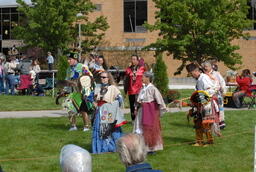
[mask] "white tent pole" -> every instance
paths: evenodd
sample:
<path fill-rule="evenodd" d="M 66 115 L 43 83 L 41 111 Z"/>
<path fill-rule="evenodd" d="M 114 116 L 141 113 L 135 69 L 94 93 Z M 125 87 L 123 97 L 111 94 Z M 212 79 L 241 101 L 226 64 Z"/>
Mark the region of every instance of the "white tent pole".
<path fill-rule="evenodd" d="M 53 98 L 54 96 L 54 89 L 55 85 L 54 84 L 55 80 L 55 76 L 54 71 L 52 71 L 53 73 L 52 72 L 53 82 L 52 95 Z"/>
<path fill-rule="evenodd" d="M 255 135 L 254 148 L 254 172 L 256 172 L 256 125 L 255 127 Z"/>

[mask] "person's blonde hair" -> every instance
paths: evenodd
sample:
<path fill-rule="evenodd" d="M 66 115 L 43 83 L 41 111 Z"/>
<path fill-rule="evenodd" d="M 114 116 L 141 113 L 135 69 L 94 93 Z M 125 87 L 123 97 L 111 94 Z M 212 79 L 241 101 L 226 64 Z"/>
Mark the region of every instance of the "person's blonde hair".
<path fill-rule="evenodd" d="M 121 160 L 126 167 L 132 165 L 133 165 L 144 162 L 146 158 L 146 154 L 147 154 L 145 143 L 143 138 L 141 135 L 130 133 L 120 138 L 117 142 L 117 151 L 119 154 Z"/>

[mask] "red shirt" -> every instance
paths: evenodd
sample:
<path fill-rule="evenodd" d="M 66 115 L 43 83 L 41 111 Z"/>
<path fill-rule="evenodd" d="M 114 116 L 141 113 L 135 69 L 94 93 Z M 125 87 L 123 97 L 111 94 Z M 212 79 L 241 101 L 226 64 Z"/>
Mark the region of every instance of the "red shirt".
<path fill-rule="evenodd" d="M 249 77 L 244 77 L 242 78 L 239 76 L 236 77 L 236 82 L 238 83 L 240 90 L 246 91 L 247 93 L 251 92 L 249 90 L 249 88 L 252 82 L 252 79 Z"/>
<path fill-rule="evenodd" d="M 142 80 L 143 74 L 145 71 L 145 70 L 144 66 L 139 66 L 141 67 L 136 67 L 138 68 L 133 70 L 133 68 L 132 67 L 128 67 L 126 70 L 126 74 L 129 78 L 128 89 L 128 95 L 132 95 L 139 94 L 139 92 L 142 87 Z"/>

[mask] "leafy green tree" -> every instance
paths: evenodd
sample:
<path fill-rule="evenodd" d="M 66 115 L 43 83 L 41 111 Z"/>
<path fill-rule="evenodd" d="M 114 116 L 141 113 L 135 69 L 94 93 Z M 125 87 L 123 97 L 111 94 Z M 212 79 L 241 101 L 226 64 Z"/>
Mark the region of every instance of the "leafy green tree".
<path fill-rule="evenodd" d="M 236 51 L 240 46 L 232 45 L 232 41 L 241 37 L 246 38 L 249 36 L 243 32 L 245 28 L 249 28 L 251 25 L 251 21 L 245 18 L 248 12 L 247 0 L 153 0 L 159 10 L 156 13 L 156 22 L 152 25 L 147 24 L 147 28 L 152 31 L 156 30 L 159 31 L 159 39 L 148 47 L 153 48 L 173 54 L 173 58 L 182 62 L 175 73 L 176 74 L 180 74 L 184 67 L 189 62 L 194 62 L 200 64 L 205 60 L 211 58 L 215 58 L 224 62 L 226 66 L 234 69 L 236 64 L 242 64 L 241 57 Z"/>
<path fill-rule="evenodd" d="M 153 69 L 154 74 L 154 78 L 153 82 L 156 87 L 158 88 L 162 95 L 166 95 L 168 92 L 168 87 L 169 81 L 167 73 L 167 68 L 163 60 L 162 53 L 163 52 L 156 51 L 155 57 L 156 59 L 156 63 Z"/>
<path fill-rule="evenodd" d="M 19 26 L 14 29 L 14 33 L 17 39 L 23 39 L 27 47 L 37 47 L 42 48 L 45 52 L 50 51 L 54 54 L 60 57 L 63 60 L 57 59 L 58 63 L 64 63 L 62 64 L 57 64 L 59 70 L 65 70 L 67 65 L 66 60 L 64 60 L 62 55 L 64 50 L 68 49 L 72 43 L 78 42 L 78 21 L 81 25 L 82 45 L 82 49 L 86 50 L 90 50 L 96 47 L 104 35 L 104 31 L 108 28 L 108 25 L 105 17 L 101 16 L 96 18 L 95 21 L 89 21 L 88 14 L 92 12 L 96 7 L 88 0 L 32 0 L 32 6 L 28 6 L 23 0 L 16 0 L 20 5 L 18 10 L 23 13 L 26 20 Z M 79 17 L 75 16 L 79 13 L 83 15 Z M 61 79 L 63 74 L 60 74 Z"/>
<path fill-rule="evenodd" d="M 81 22 L 81 30 L 84 41 L 83 48 L 88 50 L 88 47 L 96 46 L 104 34 L 103 33 L 108 27 L 105 17 L 101 16 L 95 19 L 95 21 L 88 21 L 88 14 L 94 10 L 95 6 L 88 0 L 32 0 L 33 6 L 28 6 L 23 0 L 16 0 L 21 6 L 17 9 L 25 15 L 26 21 L 22 25 L 15 28 L 14 33 L 18 39 L 22 39 L 28 47 L 37 47 L 41 48 L 46 51 L 51 51 L 57 53 L 58 49 L 62 50 L 68 47 L 70 44 L 75 42 L 78 36 L 78 26 L 77 21 Z M 80 17 L 75 17 L 78 13 L 82 13 L 84 15 Z M 95 33 L 99 31 L 99 34 Z"/>

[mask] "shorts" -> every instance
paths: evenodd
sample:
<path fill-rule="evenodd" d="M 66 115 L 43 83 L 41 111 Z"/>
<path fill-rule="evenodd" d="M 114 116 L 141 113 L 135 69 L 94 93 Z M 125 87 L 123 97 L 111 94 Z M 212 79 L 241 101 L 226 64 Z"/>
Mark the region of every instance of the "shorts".
<path fill-rule="evenodd" d="M 88 101 L 87 102 L 84 100 L 83 99 L 79 109 L 80 112 L 85 112 L 89 113 L 93 111 L 94 109 L 92 103 Z"/>

